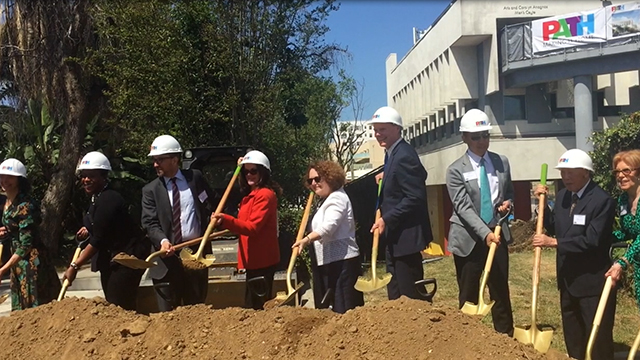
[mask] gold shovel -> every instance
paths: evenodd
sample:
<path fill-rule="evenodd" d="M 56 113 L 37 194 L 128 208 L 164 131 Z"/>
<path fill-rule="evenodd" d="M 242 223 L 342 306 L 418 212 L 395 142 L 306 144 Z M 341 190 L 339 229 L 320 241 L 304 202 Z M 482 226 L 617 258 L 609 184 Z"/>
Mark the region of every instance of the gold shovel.
<path fill-rule="evenodd" d="M 629 352 L 628 358 L 626 359 L 630 360 L 634 360 L 637 350 L 640 345 L 640 331 L 639 331 Z"/>
<path fill-rule="evenodd" d="M 7 294 L 0 295 L 0 304 L 4 303 L 4 301 L 6 301 L 9 296 L 8 292 Z M 1 241 L 0 243 L 0 265 L 2 265 L 2 261 L 1 257 L 3 250 L 3 245 Z"/>
<path fill-rule="evenodd" d="M 371 278 L 370 280 L 362 276 L 358 277 L 355 286 L 354 284 L 355 289 L 361 292 L 371 292 L 382 288 L 389 284 L 393 275 L 389 273 L 383 274 L 379 279 L 377 275 L 377 268 L 376 264 L 378 255 L 378 248 L 380 232 L 378 228 L 375 228 L 373 235 L 371 265 Z M 375 220 L 377 222 L 381 216 L 381 212 L 377 208 Z M 382 186 L 382 181 L 380 181 L 378 185 L 378 198 L 379 198 Z"/>
<path fill-rule="evenodd" d="M 605 282 L 602 294 L 600 298 L 599 302 L 593 322 L 591 331 L 590 336 L 588 340 L 585 359 L 587 360 L 591 360 L 591 355 L 596 337 L 599 329 L 603 314 L 606 308 L 612 286 L 612 280 L 611 276 L 608 276 Z"/>
<path fill-rule="evenodd" d="M 214 255 L 208 255 L 203 258 L 203 252 L 206 244 L 207 244 L 209 236 L 213 231 L 215 227 L 215 222 L 210 220 L 197 252 L 193 254 L 190 248 L 183 248 L 180 254 L 181 261 L 197 261 L 204 265 L 207 268 L 211 266 L 215 260 Z M 227 199 L 240 172 L 243 165 L 238 165 L 215 211 L 215 214 L 221 214 Z"/>
<path fill-rule="evenodd" d="M 147 269 L 156 266 L 156 264 L 153 260 L 157 257 L 162 255 L 166 252 L 164 250 L 160 250 L 150 254 L 145 260 L 139 259 L 132 256 L 126 255 L 122 256 L 119 254 L 114 257 L 113 261 L 129 268 L 134 269 Z M 198 244 L 204 239 L 204 237 L 200 237 L 175 245 L 173 248 L 177 250 L 190 246 Z M 222 230 L 224 231 L 215 232 L 209 235 L 209 240 L 212 240 L 218 237 L 228 234 L 230 232 L 227 230 Z"/>
<path fill-rule="evenodd" d="M 494 257 L 497 247 L 497 243 L 492 242 L 490 246 L 489 251 L 481 279 L 477 305 L 470 302 L 466 302 L 461 309 L 462 312 L 468 315 L 477 315 L 486 316 L 489 312 L 494 304 L 494 300 L 487 303 L 484 302 L 484 290 L 487 284 Z M 500 238 L 501 224 L 509 215 L 510 211 L 498 220 L 494 233 L 496 238 Z"/>
<path fill-rule="evenodd" d="M 532 314 L 531 326 L 527 329 L 515 327 L 514 332 L 514 338 L 525 344 L 532 344 L 535 349 L 542 353 L 546 353 L 550 346 L 553 335 L 553 330 L 539 330 L 536 323 L 537 311 L 538 293 L 541 256 L 541 247 L 535 247 L 534 254 L 534 260 L 532 278 L 533 291 L 532 292 L 532 302 L 531 306 Z M 546 195 L 542 194 L 540 197 L 537 223 L 536 230 L 536 234 L 539 235 L 543 233 L 544 223 L 544 212 L 546 208 Z M 547 164 L 542 164 L 541 171 L 541 184 L 546 186 L 547 170 Z"/>
<path fill-rule="evenodd" d="M 303 286 L 303 282 L 298 282 L 297 286 L 293 288 L 291 277 L 292 272 L 298 255 L 300 251 L 298 246 L 292 250 L 290 261 L 287 270 L 286 275 L 287 293 L 281 292 L 277 293 L 275 301 L 280 306 L 286 305 L 292 301 Z M 297 236 L 295 240 L 301 240 L 304 235 L 313 201 L 314 193 L 312 190 L 309 194 Z"/>

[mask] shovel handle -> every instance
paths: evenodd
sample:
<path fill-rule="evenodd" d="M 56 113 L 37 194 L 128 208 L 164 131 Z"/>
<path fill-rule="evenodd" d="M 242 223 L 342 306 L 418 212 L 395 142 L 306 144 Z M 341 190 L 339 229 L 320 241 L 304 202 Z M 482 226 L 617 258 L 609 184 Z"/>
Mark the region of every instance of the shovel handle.
<path fill-rule="evenodd" d="M 305 232 L 313 202 L 314 193 L 312 190 L 309 194 L 302 218 L 297 235 L 296 240 L 301 240 L 303 237 Z M 300 247 L 293 248 L 286 275 L 287 289 L 289 295 L 295 290 L 291 282 L 291 276 L 293 269 L 295 265 L 296 259 L 300 252 Z"/>
<path fill-rule="evenodd" d="M 196 238 L 173 246 L 174 250 L 177 250 L 204 242 L 206 243 L 204 235 L 203 237 Z M 218 237 L 229 233 L 228 229 L 220 231 L 209 234 L 208 240 L 212 240 Z M 145 261 L 149 262 L 158 256 L 163 255 L 166 251 L 160 250 L 150 254 Z"/>
<path fill-rule="evenodd" d="M 62 286 L 61 290 L 57 299 L 57 301 L 61 301 L 64 297 L 66 293 L 67 288 L 70 286 L 69 280 L 65 279 Z M 78 246 L 75 251 L 71 262 L 75 262 L 78 258 L 82 250 L 83 249 L 79 246 Z"/>
<path fill-rule="evenodd" d="M 608 276 L 605 282 L 602 294 L 599 301 L 597 309 L 595 314 L 591 331 L 586 350 L 586 360 L 591 360 L 591 355 L 595 341 L 603 315 L 607 305 L 608 300 L 612 286 L 612 280 L 611 276 Z"/>
<path fill-rule="evenodd" d="M 640 331 L 639 331 L 629 352 L 628 358 L 626 359 L 630 360 L 634 360 L 637 350 L 640 345 Z"/>
<path fill-rule="evenodd" d="M 221 213 L 223 208 L 232 189 L 234 184 L 237 179 L 243 165 L 238 165 L 235 170 L 233 175 L 215 211 L 215 215 Z M 206 230 L 196 254 L 197 259 L 202 259 L 202 253 L 204 250 L 205 245 L 209 236 L 213 231 L 215 227 L 215 222 L 210 220 Z"/>
<path fill-rule="evenodd" d="M 532 327 L 536 326 L 538 293 L 539 285 L 539 278 L 541 258 L 541 248 L 537 245 L 534 249 L 534 257 L 532 277 L 532 303 L 531 307 L 532 315 Z M 538 215 L 536 227 L 536 235 L 541 235 L 544 231 L 544 215 L 547 204 L 547 199 L 546 194 L 541 194 L 539 199 L 538 210 Z M 540 181 L 541 185 L 546 186 L 548 165 L 544 162 L 541 166 L 541 177 Z"/>
<path fill-rule="evenodd" d="M 0 242 L 0 265 L 2 265 L 2 260 L 3 246 L 2 242 Z"/>

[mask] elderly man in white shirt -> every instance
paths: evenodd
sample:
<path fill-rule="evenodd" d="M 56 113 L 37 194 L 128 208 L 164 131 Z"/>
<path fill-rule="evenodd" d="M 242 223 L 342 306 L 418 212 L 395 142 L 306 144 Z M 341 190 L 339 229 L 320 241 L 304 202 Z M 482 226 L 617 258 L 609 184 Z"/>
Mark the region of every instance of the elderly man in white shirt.
<path fill-rule="evenodd" d="M 312 232 L 297 242 L 293 246 L 302 249 L 309 243 L 313 243 L 317 268 L 314 272 L 314 296 L 317 308 L 326 308 L 331 304 L 332 310 L 338 313 L 344 313 L 348 310 L 364 304 L 363 294 L 353 288 L 361 271 L 361 265 L 358 246 L 355 240 L 355 223 L 351 203 L 343 188 L 346 178 L 343 168 L 337 163 L 330 161 L 319 161 L 313 163 L 309 166 L 307 182 L 309 187 L 316 195 L 324 200 L 312 219 L 311 226 Z M 329 295 L 329 300 L 322 304 L 321 299 Z"/>

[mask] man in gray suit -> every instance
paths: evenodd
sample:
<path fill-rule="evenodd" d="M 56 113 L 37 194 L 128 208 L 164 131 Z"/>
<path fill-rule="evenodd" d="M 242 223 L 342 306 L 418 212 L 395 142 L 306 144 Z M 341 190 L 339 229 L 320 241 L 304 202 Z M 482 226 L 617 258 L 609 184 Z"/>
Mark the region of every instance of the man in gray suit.
<path fill-rule="evenodd" d="M 142 225 L 151 240 L 155 251 L 164 250 L 165 254 L 149 272 L 155 288 L 160 311 L 169 311 L 178 306 L 204 303 L 207 295 L 208 279 L 208 269 L 198 270 L 185 270 L 174 249 L 174 245 L 202 236 L 206 230 L 212 210 L 215 206 L 215 195 L 205 180 L 201 172 L 197 170 L 180 170 L 179 166 L 182 152 L 182 148 L 174 137 L 167 135 L 163 135 L 156 138 L 152 144 L 150 154 L 158 177 L 143 188 L 142 201 Z M 211 253 L 211 247 L 207 246 L 204 253 Z M 199 246 L 193 246 L 191 250 L 196 251 Z"/>
<path fill-rule="evenodd" d="M 508 284 L 508 254 L 507 243 L 511 241 L 508 224 L 502 224 L 502 236 L 496 237 L 493 232 L 497 222 L 495 214 L 496 210 L 502 215 L 506 214 L 512 206 L 513 192 L 509 163 L 506 157 L 488 151 L 491 125 L 487 115 L 481 110 L 471 109 L 462 117 L 460 128 L 462 139 L 468 146 L 466 153 L 450 165 L 447 170 L 446 182 L 449 195 L 453 205 L 453 214 L 450 220 L 450 228 L 448 240 L 448 250 L 453 253 L 459 290 L 459 307 L 463 306 L 465 302 L 478 303 L 479 286 L 480 279 L 488 253 L 489 245 L 493 242 L 498 244 L 488 281 L 488 285 L 491 298 L 495 303 L 491 310 L 495 331 L 509 335 L 513 335 L 513 321 Z"/>

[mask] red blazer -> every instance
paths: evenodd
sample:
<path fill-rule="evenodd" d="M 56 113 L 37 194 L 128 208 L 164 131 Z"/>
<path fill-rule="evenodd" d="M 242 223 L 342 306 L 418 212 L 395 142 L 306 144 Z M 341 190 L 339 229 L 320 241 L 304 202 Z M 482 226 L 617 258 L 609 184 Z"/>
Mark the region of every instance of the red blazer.
<path fill-rule="evenodd" d="M 277 199 L 275 193 L 269 188 L 259 188 L 250 192 L 241 202 L 237 219 L 229 215 L 224 215 L 222 227 L 240 235 L 238 251 L 238 269 L 259 269 L 278 264 L 280 260 L 280 254 L 277 233 Z"/>

